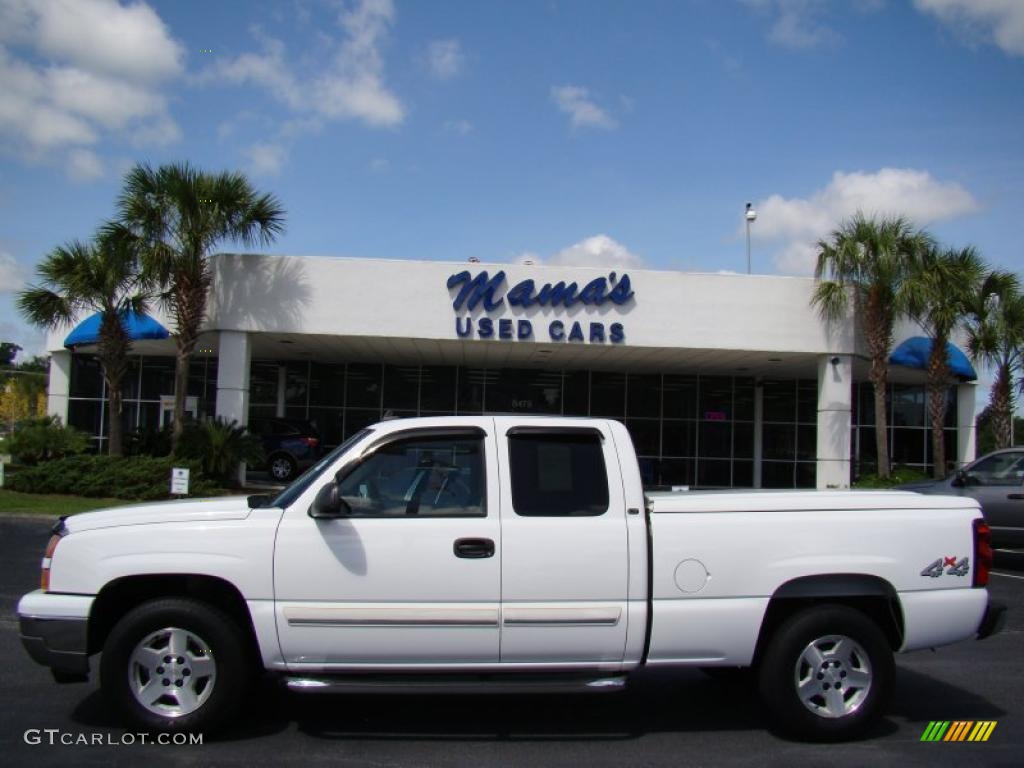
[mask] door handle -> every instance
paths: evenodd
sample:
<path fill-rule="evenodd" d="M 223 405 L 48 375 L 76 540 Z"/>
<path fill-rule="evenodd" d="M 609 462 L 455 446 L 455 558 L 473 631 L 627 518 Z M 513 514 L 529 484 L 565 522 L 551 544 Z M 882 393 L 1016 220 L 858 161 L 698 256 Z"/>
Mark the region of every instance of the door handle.
<path fill-rule="evenodd" d="M 1024 493 L 1011 493 L 1007 495 L 1007 499 L 1012 500 L 1024 500 Z"/>
<path fill-rule="evenodd" d="M 472 559 L 488 558 L 493 556 L 495 552 L 495 544 L 493 540 L 485 538 L 461 538 L 454 541 L 453 550 L 456 557 Z"/>

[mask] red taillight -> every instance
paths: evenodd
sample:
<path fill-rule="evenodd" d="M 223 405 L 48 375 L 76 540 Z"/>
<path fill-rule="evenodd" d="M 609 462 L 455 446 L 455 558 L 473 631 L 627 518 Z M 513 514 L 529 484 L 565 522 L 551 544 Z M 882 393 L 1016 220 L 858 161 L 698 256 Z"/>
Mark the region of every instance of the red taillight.
<path fill-rule="evenodd" d="M 49 591 L 50 571 L 51 561 L 58 544 L 62 537 L 56 534 L 51 536 L 46 547 L 42 563 L 41 579 L 40 586 L 43 591 Z"/>
<path fill-rule="evenodd" d="M 975 566 L 973 577 L 973 587 L 980 587 L 988 586 L 990 572 L 994 562 L 994 555 L 991 543 L 991 530 L 987 523 L 981 518 L 973 519 L 974 549 Z"/>
<path fill-rule="evenodd" d="M 319 440 L 314 437 L 304 437 L 299 439 L 307 445 L 312 448 L 316 448 L 319 444 Z"/>

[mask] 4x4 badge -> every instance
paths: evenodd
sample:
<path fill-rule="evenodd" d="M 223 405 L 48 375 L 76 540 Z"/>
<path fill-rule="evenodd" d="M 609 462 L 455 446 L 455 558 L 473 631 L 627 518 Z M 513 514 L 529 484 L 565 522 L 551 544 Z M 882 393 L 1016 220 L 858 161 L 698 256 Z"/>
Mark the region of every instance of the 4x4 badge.
<path fill-rule="evenodd" d="M 941 577 L 943 574 L 962 577 L 968 575 L 969 571 L 969 558 L 965 557 L 958 559 L 955 556 L 951 557 L 946 557 L 937 559 L 923 569 L 919 575 L 934 578 Z"/>

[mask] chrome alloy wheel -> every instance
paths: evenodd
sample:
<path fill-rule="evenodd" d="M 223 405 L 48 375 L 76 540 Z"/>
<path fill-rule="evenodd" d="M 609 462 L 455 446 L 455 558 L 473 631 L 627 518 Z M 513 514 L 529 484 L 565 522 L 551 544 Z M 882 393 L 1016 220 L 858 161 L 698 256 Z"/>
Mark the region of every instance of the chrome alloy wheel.
<path fill-rule="evenodd" d="M 277 457 L 270 462 L 270 472 L 274 479 L 280 481 L 284 481 L 290 478 L 293 473 L 292 464 L 288 458 L 282 457 Z"/>
<path fill-rule="evenodd" d="M 211 696 L 216 680 L 216 664 L 209 646 L 201 637 L 185 629 L 169 627 L 151 633 L 135 646 L 129 661 L 129 687 L 136 701 L 149 712 L 165 717 L 175 718 L 190 714 L 200 708 Z"/>
<path fill-rule="evenodd" d="M 855 713 L 868 696 L 872 683 L 872 669 L 868 655 L 858 643 L 845 635 L 827 635 L 811 641 L 804 649 L 796 662 L 794 676 L 797 694 L 806 708 L 816 715 L 827 718 L 839 718 Z"/>

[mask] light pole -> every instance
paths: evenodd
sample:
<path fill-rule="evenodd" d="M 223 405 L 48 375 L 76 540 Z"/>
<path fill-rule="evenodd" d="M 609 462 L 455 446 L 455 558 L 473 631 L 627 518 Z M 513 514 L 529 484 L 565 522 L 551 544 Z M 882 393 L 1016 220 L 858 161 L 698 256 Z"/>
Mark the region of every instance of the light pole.
<path fill-rule="evenodd" d="M 747 265 L 747 273 L 751 275 L 751 250 L 750 229 L 751 223 L 755 221 L 757 217 L 757 212 L 753 210 L 751 202 L 747 202 L 745 211 L 746 231 Z"/>

